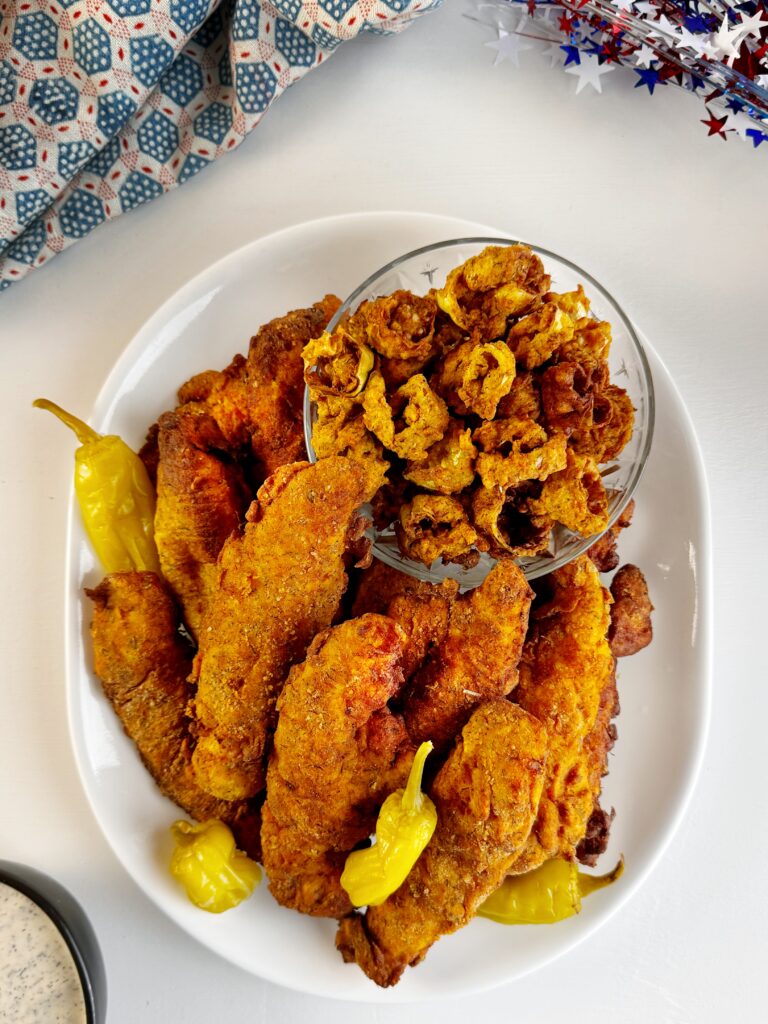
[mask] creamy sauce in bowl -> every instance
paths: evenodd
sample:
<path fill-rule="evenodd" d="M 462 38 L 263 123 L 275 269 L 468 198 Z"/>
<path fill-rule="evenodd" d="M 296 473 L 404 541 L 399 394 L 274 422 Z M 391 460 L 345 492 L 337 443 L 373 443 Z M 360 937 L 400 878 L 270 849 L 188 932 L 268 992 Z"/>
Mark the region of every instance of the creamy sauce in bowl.
<path fill-rule="evenodd" d="M 37 903 L 13 887 L 0 882 L 0 1020 L 6 1024 L 87 1024 L 86 1006 L 77 966 L 68 946 L 54 922 Z"/>

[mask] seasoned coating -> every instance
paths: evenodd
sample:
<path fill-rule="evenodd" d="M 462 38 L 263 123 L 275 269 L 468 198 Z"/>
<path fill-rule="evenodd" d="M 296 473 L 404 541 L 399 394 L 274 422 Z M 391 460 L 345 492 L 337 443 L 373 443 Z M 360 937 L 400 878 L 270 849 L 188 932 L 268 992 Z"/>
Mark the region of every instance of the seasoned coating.
<path fill-rule="evenodd" d="M 433 293 L 420 297 L 404 290 L 396 290 L 392 294 L 364 302 L 353 315 L 353 319 L 364 325 L 370 345 L 383 356 L 390 359 L 426 362 L 437 349 L 434 338 L 435 324 L 438 308 Z"/>
<path fill-rule="evenodd" d="M 548 476 L 543 485 L 540 497 L 529 502 L 531 512 L 535 515 L 550 518 L 561 523 L 569 529 L 586 537 L 602 532 L 608 522 L 608 499 L 601 475 L 594 459 L 578 455 L 569 447 L 566 451 L 566 463 L 564 468 Z M 482 475 L 482 466 L 479 459 L 479 470 Z"/>
<path fill-rule="evenodd" d="M 449 423 L 445 435 L 428 449 L 424 461 L 408 463 L 403 475 L 408 480 L 423 489 L 447 495 L 458 493 L 471 485 L 475 475 L 475 461 L 477 450 L 472 442 L 471 430 L 453 418 Z"/>
<path fill-rule="evenodd" d="M 651 642 L 653 635 L 651 617 L 653 609 L 649 596 L 646 580 L 641 570 L 634 565 L 626 564 L 619 569 L 614 577 L 610 587 L 614 603 L 611 609 L 611 622 L 608 636 L 613 654 L 617 657 L 629 656 L 641 650 Z"/>
<path fill-rule="evenodd" d="M 617 541 L 622 530 L 630 526 L 636 503 L 632 499 L 627 505 L 611 528 L 607 531 L 588 549 L 587 553 L 601 573 L 612 572 L 619 564 L 619 557 L 617 547 Z"/>
<path fill-rule="evenodd" d="M 497 486 L 507 489 L 531 480 L 545 480 L 566 467 L 567 460 L 566 438 L 562 435 L 555 435 L 549 438 L 545 430 L 533 420 L 518 419 L 491 421 L 476 429 L 472 436 L 482 450 L 477 460 L 477 469 L 484 486 L 490 488 Z"/>
<path fill-rule="evenodd" d="M 291 665 L 302 659 L 313 636 L 332 622 L 347 582 L 344 559 L 349 544 L 359 537 L 358 508 L 372 496 L 363 467 L 343 457 L 330 457 L 311 466 L 303 462 L 284 467 L 265 482 L 249 512 L 244 534 L 229 538 L 219 558 L 218 587 L 203 624 L 194 670 L 198 688 L 195 704 L 200 736 L 192 759 L 200 786 L 223 799 L 239 799 L 255 795 L 264 787 L 266 742 L 273 723 L 275 703 Z"/>
<path fill-rule="evenodd" d="M 376 369 L 371 375 L 362 398 L 364 424 L 386 447 L 400 458 L 418 462 L 426 460 L 429 448 L 442 438 L 449 424 L 449 415 L 444 400 L 432 390 L 422 374 L 415 375 L 394 391 L 391 397 L 387 396 L 384 378 Z"/>
<path fill-rule="evenodd" d="M 461 415 L 477 414 L 482 420 L 492 420 L 495 415 L 499 401 L 510 392 L 515 376 L 515 359 L 510 349 L 503 341 L 490 342 L 479 344 L 471 339 L 449 352 L 430 381 L 435 390 L 446 399 L 451 408 Z"/>
<path fill-rule="evenodd" d="M 403 673 L 406 680 L 422 665 L 430 650 L 445 639 L 450 621 L 450 610 L 458 591 L 458 582 L 447 579 L 438 585 L 419 580 L 395 569 L 376 559 L 371 568 L 363 574 L 351 611 L 352 618 L 370 612 L 379 612 L 393 619 L 405 632 L 401 662 Z"/>
<path fill-rule="evenodd" d="M 516 322 L 510 329 L 507 339 L 518 363 L 529 370 L 539 367 L 548 360 L 567 342 L 573 338 L 575 326 L 572 318 L 554 302 L 547 302 Z"/>
<path fill-rule="evenodd" d="M 589 768 L 589 782 L 591 791 L 595 794 L 593 809 L 587 821 L 584 834 L 576 847 L 576 857 L 583 864 L 593 867 L 607 847 L 610 827 L 615 811 L 607 812 L 600 807 L 600 792 L 603 778 L 608 772 L 608 754 L 616 742 L 617 730 L 613 720 L 620 710 L 614 661 L 614 671 L 603 688 L 600 698 L 600 703 L 594 726 L 584 741 L 584 755 Z"/>
<path fill-rule="evenodd" d="M 521 506 L 521 497 L 514 488 L 509 491 L 496 485 L 491 487 L 478 487 L 472 496 L 472 522 L 481 533 L 483 542 L 493 557 L 501 557 L 506 554 L 516 556 L 528 556 L 546 551 L 553 524 L 550 519 L 527 514 Z"/>
<path fill-rule="evenodd" d="M 161 416 L 158 426 L 157 500 L 155 518 L 155 536 L 162 572 L 181 604 L 186 624 L 194 638 L 198 638 L 203 615 L 216 586 L 216 559 L 227 537 L 237 531 L 250 501 L 250 494 L 239 466 L 226 457 L 227 443 L 215 420 L 198 405 L 188 404 Z"/>
<path fill-rule="evenodd" d="M 252 465 L 251 475 L 255 487 L 282 465 L 304 458 L 303 409 L 304 389 L 302 351 L 307 342 L 320 335 L 340 304 L 340 299 L 329 294 L 310 308 L 295 310 L 262 326 L 250 342 L 247 360 L 238 355 L 223 372 L 208 371 L 192 378 L 179 391 L 179 401 L 201 403 L 216 421 L 232 453 L 247 453 Z"/>
<path fill-rule="evenodd" d="M 541 794 L 547 750 L 546 732 L 538 721 L 506 700 L 485 701 L 475 710 L 429 792 L 438 812 L 438 823 L 431 841 L 400 888 L 381 905 L 369 908 L 364 916 L 355 913 L 341 920 L 335 942 L 346 962 L 356 961 L 371 979 L 384 988 L 397 983 L 406 966 L 418 964 L 438 937 L 458 930 L 470 921 L 482 901 L 499 885 L 528 837 Z"/>
<path fill-rule="evenodd" d="M 471 524 L 460 501 L 449 496 L 434 494 L 416 494 L 410 502 L 401 506 L 398 521 L 395 525 L 395 532 L 401 552 L 408 557 L 429 567 L 439 557 L 445 562 L 458 560 L 477 540 L 477 532 Z"/>
<path fill-rule="evenodd" d="M 523 853 L 512 869 L 515 874 L 530 870 L 554 856 L 573 857 L 577 844 L 583 837 L 598 794 L 606 758 L 605 725 L 602 720 L 592 740 L 587 740 L 595 728 L 603 694 L 613 685 L 615 663 L 607 639 L 610 597 L 601 585 L 596 568 L 585 555 L 545 577 L 544 585 L 551 599 L 534 609 L 532 627 L 525 644 L 520 664 L 520 679 L 513 700 L 541 721 L 549 735 L 550 750 L 544 789 L 535 824 Z"/>
<path fill-rule="evenodd" d="M 364 341 L 360 333 L 351 331 L 351 324 L 347 322 L 338 325 L 332 334 L 324 333 L 307 344 L 303 351 L 304 379 L 309 387 L 313 400 L 322 397 L 353 398 L 361 393 L 374 364 L 373 352 Z"/>
<path fill-rule="evenodd" d="M 409 733 L 416 744 L 431 740 L 439 751 L 447 748 L 478 705 L 484 700 L 508 695 L 518 680 L 518 665 L 527 628 L 532 592 L 521 569 L 512 560 L 502 560 L 497 563 L 480 586 L 456 600 L 451 606 L 449 627 L 445 639 L 431 651 L 425 664 L 412 678 L 404 703 L 404 716 Z"/>
<path fill-rule="evenodd" d="M 193 744 L 192 724 L 185 711 L 194 691 L 187 681 L 192 663 L 192 650 L 178 631 L 179 612 L 167 585 L 153 572 L 128 572 L 109 575 L 94 589 L 85 591 L 93 602 L 92 636 L 94 668 L 106 695 L 160 790 L 199 822 L 216 817 L 232 826 L 241 847 L 258 860 L 259 811 L 253 803 L 218 801 L 199 787 L 190 764 Z"/>
<path fill-rule="evenodd" d="M 293 667 L 277 704 L 279 716 L 270 757 L 262 829 L 263 862 L 272 894 L 281 904 L 311 915 L 338 917 L 353 910 L 349 898 L 339 883 L 347 853 L 374 831 L 377 812 L 386 795 L 405 784 L 414 752 L 401 718 L 388 711 L 387 701 L 397 694 L 404 678 L 399 662 L 405 636 L 396 623 L 383 615 L 367 614 L 321 632 L 310 645 L 305 662 Z"/>

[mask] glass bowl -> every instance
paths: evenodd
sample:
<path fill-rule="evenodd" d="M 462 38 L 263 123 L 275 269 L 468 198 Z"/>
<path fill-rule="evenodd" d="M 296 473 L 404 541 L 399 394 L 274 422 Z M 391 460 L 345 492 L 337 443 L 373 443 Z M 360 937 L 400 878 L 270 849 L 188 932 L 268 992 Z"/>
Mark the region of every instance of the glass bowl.
<path fill-rule="evenodd" d="M 608 361 L 612 382 L 626 389 L 635 408 L 635 422 L 632 438 L 617 458 L 600 467 L 609 498 L 607 530 L 613 525 L 630 500 L 640 478 L 651 446 L 654 424 L 654 395 L 651 371 L 643 348 L 629 320 L 617 302 L 595 278 L 573 263 L 541 247 L 519 240 L 489 237 L 470 237 L 440 242 L 414 250 L 392 261 L 368 277 L 343 303 L 327 329 L 331 332 L 344 316 L 355 311 L 362 302 L 403 289 L 422 296 L 432 287 L 441 288 L 451 270 L 490 245 L 526 244 L 542 259 L 545 271 L 551 275 L 553 292 L 573 291 L 582 282 L 591 304 L 591 311 L 597 318 L 611 322 L 612 342 Z M 423 580 L 435 583 L 447 578 L 454 578 L 465 588 L 478 587 L 495 563 L 495 558 L 483 553 L 478 564 L 469 569 L 437 561 L 428 567 L 404 556 L 400 551 L 392 527 L 380 531 L 370 527 L 374 555 L 392 567 Z M 569 562 L 587 550 L 601 534 L 585 538 L 557 524 L 552 533 L 548 552 L 517 559 L 528 579 L 535 579 Z M 317 461 L 311 438 L 316 411 L 306 388 L 304 414 L 306 448 L 311 462 Z"/>

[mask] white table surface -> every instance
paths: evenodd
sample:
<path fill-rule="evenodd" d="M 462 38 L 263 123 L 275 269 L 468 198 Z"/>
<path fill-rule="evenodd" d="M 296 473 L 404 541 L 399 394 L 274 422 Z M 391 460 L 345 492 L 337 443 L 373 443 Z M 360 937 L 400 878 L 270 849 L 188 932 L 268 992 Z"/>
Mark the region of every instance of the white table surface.
<path fill-rule="evenodd" d="M 671 88 L 652 98 L 632 89 L 634 75 L 611 74 L 603 95 L 573 95 L 575 82 L 535 53 L 523 54 L 520 69 L 493 64 L 492 33 L 462 18 L 466 0 L 457 0 L 396 38 L 366 38 L 342 48 L 332 61 L 283 97 L 244 146 L 178 191 L 99 230 L 0 298 L 0 383 L 5 441 L 0 472 L 3 560 L 1 632 L 4 670 L 0 708 L 0 857 L 26 862 L 54 875 L 78 896 L 94 922 L 107 964 L 111 1024 L 226 1021 L 411 1022 L 435 1012 L 449 1024 L 471 1018 L 524 1023 L 605 1019 L 625 1024 L 764 1021 L 768 894 L 764 743 L 768 701 L 764 582 L 768 568 L 762 536 L 768 514 L 768 328 L 766 324 L 766 155 L 748 145 L 705 138 L 696 101 Z M 107 847 L 82 793 L 66 727 L 62 628 L 63 556 L 71 460 L 29 401 L 42 393 L 75 410 L 88 411 L 108 370 L 131 336 L 167 296 L 208 264 L 260 234 L 322 215 L 372 209 L 407 209 L 464 216 L 538 242 L 590 269 L 616 295 L 651 339 L 681 388 L 702 445 L 712 496 L 715 585 L 715 709 L 705 767 L 686 819 L 662 862 L 637 896 L 593 938 L 552 966 L 495 992 L 436 1006 L 369 1007 L 310 998 L 267 984 L 223 962 L 177 929 L 138 890 Z"/>

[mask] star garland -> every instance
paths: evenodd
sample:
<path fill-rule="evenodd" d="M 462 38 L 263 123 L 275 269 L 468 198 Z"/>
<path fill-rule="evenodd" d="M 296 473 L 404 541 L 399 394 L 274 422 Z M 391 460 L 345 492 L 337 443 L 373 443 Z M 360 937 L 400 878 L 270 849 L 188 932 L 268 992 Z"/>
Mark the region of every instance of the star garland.
<path fill-rule="evenodd" d="M 726 140 L 737 137 L 759 148 L 768 138 L 768 0 L 749 0 L 736 4 L 715 0 L 489 0 L 474 0 L 479 17 L 468 16 L 495 29 L 498 39 L 485 44 L 496 51 L 495 64 L 508 60 L 518 68 L 520 53 L 533 48 L 531 40 L 545 45 L 544 54 L 576 79 L 576 94 L 588 87 L 602 93 L 603 78 L 616 67 L 627 68 L 637 77 L 634 86 L 653 95 L 659 87 L 674 84 L 700 97 L 708 118 L 699 118 L 710 136 Z"/>

